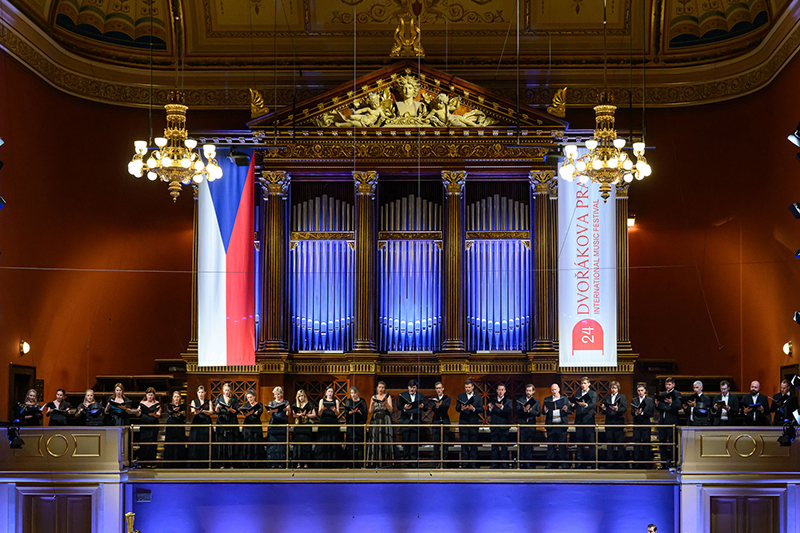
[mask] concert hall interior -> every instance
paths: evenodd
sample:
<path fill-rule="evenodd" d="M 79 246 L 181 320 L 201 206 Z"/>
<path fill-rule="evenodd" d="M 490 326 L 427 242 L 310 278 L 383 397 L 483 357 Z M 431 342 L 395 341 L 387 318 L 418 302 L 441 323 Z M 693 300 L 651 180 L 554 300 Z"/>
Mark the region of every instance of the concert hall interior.
<path fill-rule="evenodd" d="M 347 531 L 496 529 L 627 531 L 778 533 L 800 532 L 800 452 L 796 452 L 798 363 L 791 348 L 800 326 L 800 75 L 800 0 L 0 0 L 0 354 L 0 382 L 8 388 L 0 413 L 0 531 L 151 533 L 221 530 L 232 525 L 258 531 L 322 528 Z"/>

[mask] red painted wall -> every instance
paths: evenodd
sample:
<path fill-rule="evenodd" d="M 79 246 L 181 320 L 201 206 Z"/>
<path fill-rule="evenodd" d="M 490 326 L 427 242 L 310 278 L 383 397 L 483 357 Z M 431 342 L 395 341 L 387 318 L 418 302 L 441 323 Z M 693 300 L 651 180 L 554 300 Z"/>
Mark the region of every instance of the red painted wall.
<path fill-rule="evenodd" d="M 0 212 L 0 385 L 6 389 L 9 362 L 37 366 L 37 377 L 45 380 L 45 396 L 49 401 L 59 387 L 77 391 L 94 384 L 96 375 L 153 373 L 155 358 L 176 358 L 188 345 L 190 330 L 191 253 L 193 201 L 190 191 L 185 191 L 174 205 L 164 185 L 133 178 L 125 168 L 133 153 L 133 140 L 148 137 L 148 110 L 104 105 L 72 97 L 51 87 L 6 54 L 0 60 L 0 135 L 6 142 L 0 149 L 0 159 L 6 163 L 0 174 L 0 194 L 8 203 Z M 243 127 L 247 114 L 193 112 L 190 108 L 187 121 L 191 128 Z M 154 129 L 163 129 L 165 118 L 163 109 L 154 109 Z M 33 347 L 27 356 L 19 356 L 18 345 L 23 338 Z M 0 419 L 7 417 L 5 401 L 0 402 Z"/>
<path fill-rule="evenodd" d="M 0 214 L 0 384 L 8 383 L 8 362 L 36 366 L 49 400 L 58 386 L 75 391 L 94 384 L 95 375 L 152 373 L 155 358 L 176 358 L 187 346 L 189 335 L 192 200 L 188 191 L 173 205 L 164 185 L 132 178 L 126 171 L 134 139 L 147 136 L 147 111 L 103 105 L 62 94 L 6 55 L 0 65 L 0 135 L 7 143 L 0 148 L 0 194 L 9 202 Z M 800 328 L 790 317 L 800 306 L 800 262 L 791 256 L 800 246 L 800 222 L 793 219 L 785 207 L 800 199 L 800 164 L 794 159 L 795 148 L 785 139 L 800 119 L 800 60 L 795 59 L 768 88 L 746 97 L 706 106 L 648 111 L 648 143 L 658 147 L 648 155 L 655 174 L 631 187 L 630 210 L 638 216 L 630 237 L 631 289 L 631 339 L 642 358 L 677 360 L 681 374 L 732 374 L 739 388 L 758 378 L 770 393 L 777 387 L 778 366 L 795 362 L 781 353 L 781 345 L 790 338 L 800 342 Z M 244 128 L 247 113 L 190 111 L 188 119 L 191 129 Z M 18 356 L 18 342 L 23 338 L 33 345 L 28 356 Z M 576 112 L 575 127 L 591 126 L 591 116 Z M 163 110 L 154 110 L 156 131 L 163 127 Z M 4 401 L 0 403 L 0 417 L 6 417 Z"/>
<path fill-rule="evenodd" d="M 795 310 L 800 310 L 800 262 L 792 256 L 800 246 L 800 220 L 793 219 L 786 206 L 800 200 L 800 163 L 794 157 L 799 149 L 786 140 L 800 119 L 800 101 L 797 90 L 800 80 L 800 60 L 796 57 L 767 88 L 748 96 L 713 105 L 648 111 L 647 142 L 656 146 L 649 159 L 655 174 L 631 187 L 630 211 L 637 215 L 635 228 L 629 232 L 631 275 L 631 336 L 634 347 L 645 358 L 678 360 L 680 374 L 732 375 L 739 390 L 747 390 L 752 379 L 760 380 L 764 391 L 776 393 L 780 366 L 798 361 L 783 355 L 782 346 L 788 340 L 800 341 L 800 327 L 791 319 Z"/>

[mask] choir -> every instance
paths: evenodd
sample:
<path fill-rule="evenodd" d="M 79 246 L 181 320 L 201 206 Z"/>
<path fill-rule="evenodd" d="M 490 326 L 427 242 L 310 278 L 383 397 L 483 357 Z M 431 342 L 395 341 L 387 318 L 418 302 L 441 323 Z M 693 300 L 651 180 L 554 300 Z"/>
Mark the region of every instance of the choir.
<path fill-rule="evenodd" d="M 394 401 L 381 380 L 367 402 L 355 385 L 349 389 L 349 397 L 342 404 L 329 386 L 315 405 L 303 389 L 297 391 L 294 404 L 284 399 L 284 389 L 275 386 L 271 402 L 258 403 L 256 392 L 249 389 L 241 406 L 228 383 L 222 386 L 222 394 L 210 402 L 202 385 L 188 406 L 191 419 L 187 427 L 187 406 L 179 391 L 174 391 L 166 405 L 157 400 L 154 388 L 148 388 L 143 399 L 135 405 L 126 397 L 120 382 L 105 403 L 95 399 L 94 390 L 87 390 L 82 402 L 74 407 L 67 401 L 64 389 L 58 389 L 54 400 L 40 406 L 32 389 L 15 409 L 15 419 L 20 426 L 38 426 L 46 416 L 50 426 L 79 425 L 138 426 L 136 459 L 140 466 L 247 468 L 370 467 L 419 467 L 421 441 L 432 444 L 432 467 L 478 468 L 479 426 L 489 425 L 492 468 L 506 468 L 512 464 L 508 447 L 513 440 L 519 444 L 519 468 L 535 468 L 533 453 L 535 443 L 546 440 L 546 468 L 580 468 L 600 464 L 612 468 L 626 468 L 626 414 L 630 409 L 634 468 L 670 467 L 676 428 L 682 411 L 688 425 L 782 425 L 791 420 L 799 405 L 788 380 L 781 381 L 780 391 L 770 398 L 760 392 L 760 382 L 752 381 L 749 394 L 732 395 L 728 381 L 720 382 L 720 395 L 707 396 L 700 380 L 693 382 L 693 395 L 684 396 L 676 390 L 674 378 L 665 379 L 665 391 L 650 397 L 642 384 L 629 404 L 617 381 L 609 382 L 609 393 L 600 399 L 586 376 L 573 396 L 562 396 L 559 384 L 553 384 L 541 405 L 535 397 L 535 385 L 527 384 L 520 399 L 509 398 L 504 384 L 497 385 L 496 394 L 485 399 L 475 391 L 475 384 L 468 379 L 455 404 L 459 424 L 451 425 L 449 413 L 451 401 L 440 381 L 435 382 L 435 397 L 425 398 L 414 379 Z M 158 461 L 158 438 L 162 407 L 167 414 L 162 460 Z M 575 461 L 568 461 L 569 416 L 574 416 Z M 660 457 L 655 461 L 650 440 L 655 417 Z M 460 459 L 447 462 L 449 445 L 460 445 Z M 594 462 L 599 447 L 606 450 L 605 461 Z M 398 420 L 400 442 L 398 448 L 392 415 Z M 605 414 L 604 425 L 596 425 L 595 413 Z M 267 412 L 269 417 L 265 438 L 262 418 Z M 594 444 L 600 428 L 605 444 Z M 519 431 L 516 440 L 511 438 L 512 427 Z M 536 424 L 542 414 L 545 425 Z"/>

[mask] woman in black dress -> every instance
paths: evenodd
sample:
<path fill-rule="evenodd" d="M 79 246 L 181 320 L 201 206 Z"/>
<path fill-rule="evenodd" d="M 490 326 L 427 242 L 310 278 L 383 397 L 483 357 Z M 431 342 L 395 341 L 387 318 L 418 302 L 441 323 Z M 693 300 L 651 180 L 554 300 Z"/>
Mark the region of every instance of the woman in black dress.
<path fill-rule="evenodd" d="M 365 433 L 364 426 L 367 420 L 367 407 L 366 402 L 360 397 L 359 388 L 353 385 L 350 389 L 350 398 L 346 399 L 344 409 L 347 428 L 346 439 L 349 444 L 345 449 L 344 460 L 353 468 L 357 468 L 363 466 L 364 455 Z"/>
<path fill-rule="evenodd" d="M 114 390 L 114 395 L 108 399 L 105 410 L 107 416 L 106 425 L 115 426 L 127 426 L 129 423 L 129 415 L 140 415 L 138 410 L 129 408 L 131 402 L 124 394 L 124 388 L 121 383 L 116 383 Z"/>
<path fill-rule="evenodd" d="M 17 404 L 15 410 L 16 420 L 18 420 L 20 426 L 42 426 L 42 407 L 36 402 L 37 394 L 36 389 L 32 389 L 27 392 L 25 402 Z"/>
<path fill-rule="evenodd" d="M 316 417 L 316 410 L 313 404 L 309 400 L 304 390 L 301 389 L 296 392 L 296 403 L 291 408 L 294 420 L 293 435 L 292 458 L 297 464 L 296 468 L 308 468 L 309 462 L 313 460 L 313 448 L 311 443 L 314 441 L 312 424 Z"/>
<path fill-rule="evenodd" d="M 222 468 L 232 468 L 236 465 L 235 461 L 240 457 L 236 447 L 233 443 L 240 442 L 240 430 L 238 422 L 239 401 L 232 394 L 230 383 L 224 383 L 223 388 L 223 394 L 215 399 L 214 409 L 217 414 L 217 426 L 215 431 L 216 449 L 215 458 L 220 462 L 216 465 Z"/>
<path fill-rule="evenodd" d="M 138 421 L 140 425 L 139 434 L 139 440 L 140 444 L 139 448 L 138 459 L 140 463 L 145 463 L 141 466 L 150 467 L 156 466 L 153 462 L 157 456 L 157 444 L 159 429 L 158 424 L 161 413 L 161 403 L 156 400 L 155 391 L 154 387 L 148 387 L 145 392 L 145 398 L 138 404 L 139 417 Z"/>
<path fill-rule="evenodd" d="M 248 390 L 246 394 L 246 401 L 240 409 L 240 412 L 245 415 L 242 432 L 243 442 L 254 443 L 243 446 L 244 450 L 244 459 L 247 460 L 245 467 L 250 468 L 263 468 L 264 455 L 263 436 L 263 429 L 261 421 L 261 417 L 264 411 L 263 406 L 260 402 L 256 402 L 256 396 L 254 390 Z"/>
<path fill-rule="evenodd" d="M 96 402 L 94 398 L 94 391 L 91 389 L 86 389 L 84 401 L 78 405 L 76 412 L 76 418 L 80 425 L 91 426 L 95 427 L 104 425 L 104 421 L 105 413 L 101 402 Z"/>
<path fill-rule="evenodd" d="M 334 398 L 334 391 L 333 387 L 328 387 L 323 398 L 319 400 L 318 409 L 320 427 L 318 428 L 317 441 L 317 445 L 315 451 L 316 458 L 320 461 L 320 466 L 330 468 L 336 466 L 335 462 L 338 458 L 340 448 L 338 444 L 341 440 L 340 437 L 339 418 L 341 413 L 339 400 Z M 326 425 L 329 427 L 322 427 Z"/>
<path fill-rule="evenodd" d="M 284 398 L 283 389 L 280 387 L 276 387 L 272 390 L 274 399 L 268 403 L 267 408 L 271 414 L 268 432 L 268 440 L 271 444 L 268 445 L 267 456 L 269 463 L 269 468 L 286 468 L 287 452 L 287 436 L 288 414 L 290 410 L 290 405 Z"/>
<path fill-rule="evenodd" d="M 209 468 L 209 455 L 211 439 L 210 440 L 211 431 L 210 426 L 212 422 L 211 416 L 213 413 L 210 403 L 206 398 L 206 391 L 203 385 L 200 385 L 197 390 L 197 398 L 192 401 L 190 406 L 193 417 L 189 440 L 192 444 L 189 445 L 189 459 L 193 462 L 190 463 L 192 468 Z"/>
<path fill-rule="evenodd" d="M 181 392 L 177 390 L 173 392 L 171 402 L 167 405 L 168 415 L 166 423 L 164 452 L 163 457 L 166 462 L 165 467 L 170 468 L 186 468 L 186 462 L 187 450 L 185 445 L 186 439 L 186 405 L 181 400 Z"/>
<path fill-rule="evenodd" d="M 44 415 L 50 418 L 48 426 L 67 426 L 67 416 L 69 413 L 71 406 L 69 402 L 65 399 L 66 394 L 64 389 L 58 389 L 56 393 L 56 400 L 46 403 L 44 410 Z"/>

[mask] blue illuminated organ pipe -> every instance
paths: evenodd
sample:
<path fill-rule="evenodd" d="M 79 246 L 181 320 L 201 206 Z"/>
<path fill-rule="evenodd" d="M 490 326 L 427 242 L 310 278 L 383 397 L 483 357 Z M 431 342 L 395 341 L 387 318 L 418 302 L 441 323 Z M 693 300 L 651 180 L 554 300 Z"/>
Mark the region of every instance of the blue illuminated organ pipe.
<path fill-rule="evenodd" d="M 379 315 L 380 349 L 384 351 L 434 351 L 440 349 L 441 303 L 441 250 L 434 240 L 413 240 L 403 239 L 382 241 L 379 247 Z M 379 224 L 380 231 L 398 232 L 413 231 L 441 231 L 441 206 L 410 194 L 380 207 Z"/>
<path fill-rule="evenodd" d="M 474 239 L 466 254 L 467 348 L 474 351 L 508 351 L 527 350 L 530 319 L 530 303 L 531 275 L 530 270 L 531 250 L 519 239 Z M 500 231 L 529 231 L 529 216 L 528 205 L 498 195 L 467 205 L 467 232 Z"/>
<path fill-rule="evenodd" d="M 296 240 L 290 254 L 290 281 L 291 331 L 290 342 L 292 351 L 348 351 L 352 348 L 354 313 L 354 252 L 346 240 L 312 240 Z M 323 195 L 292 206 L 291 218 L 292 232 L 354 232 L 354 206 L 348 203 Z"/>

